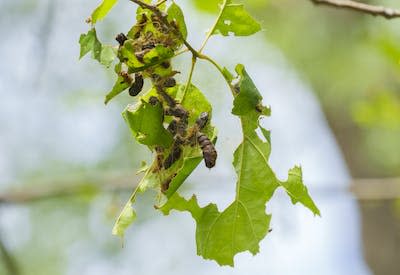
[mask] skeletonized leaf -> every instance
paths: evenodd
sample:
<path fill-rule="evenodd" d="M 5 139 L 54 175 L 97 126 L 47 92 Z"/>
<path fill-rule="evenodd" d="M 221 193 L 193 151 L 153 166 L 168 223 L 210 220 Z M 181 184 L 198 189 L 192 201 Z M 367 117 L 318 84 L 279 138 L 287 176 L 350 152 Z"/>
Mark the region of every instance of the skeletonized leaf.
<path fill-rule="evenodd" d="M 101 4 L 94 10 L 91 16 L 91 20 L 92 24 L 96 24 L 96 22 L 101 20 L 105 17 L 115 4 L 118 0 L 103 0 Z"/>
<path fill-rule="evenodd" d="M 219 33 L 225 36 L 232 34 L 236 36 L 248 36 L 253 34 L 261 30 L 260 24 L 247 12 L 242 4 L 233 4 L 231 0 L 227 0 L 227 4 L 221 12 L 221 15 L 218 21 L 214 30 L 213 34 L 217 34 Z"/>
<path fill-rule="evenodd" d="M 153 163 L 146 171 L 146 173 L 124 208 L 116 222 L 114 228 L 113 233 L 122 237 L 129 224 L 131 224 L 136 216 L 132 207 L 137 194 L 144 192 L 149 188 L 160 188 L 160 186 L 167 183 L 170 187 L 164 192 L 167 198 L 172 197 L 186 179 L 200 163 L 203 159 L 201 149 L 197 146 L 184 146 L 182 156 L 169 168 L 160 170 L 157 166 L 157 158 Z M 159 133 L 161 125 L 159 120 L 160 114 L 155 115 L 148 111 L 149 105 L 148 101 L 151 96 L 157 96 L 156 89 L 152 89 L 140 98 L 140 103 L 134 108 L 129 108 L 125 111 L 124 115 L 136 137 L 143 135 L 152 139 L 151 142 L 144 143 L 150 146 L 159 142 L 159 146 L 164 143 L 157 135 L 163 135 Z M 211 115 L 212 109 L 210 104 L 205 97 L 195 86 L 191 85 L 187 91 L 187 95 L 182 97 L 180 101 L 182 105 L 190 114 L 188 123 L 189 127 L 193 126 L 200 113 L 207 112 Z M 185 85 L 178 85 L 174 87 L 166 90 L 169 95 L 177 100 L 177 96 L 182 94 L 185 89 Z M 216 132 L 215 128 L 208 124 L 202 131 L 215 143 L 216 137 Z M 154 115 L 157 121 L 152 120 Z M 140 138 L 139 142 L 143 141 Z"/>
<path fill-rule="evenodd" d="M 105 66 L 108 67 L 110 66 L 116 57 L 116 49 L 115 49 L 111 46 L 107 45 L 103 45 L 102 48 L 100 56 L 100 63 Z"/>
<path fill-rule="evenodd" d="M 129 226 L 132 222 L 133 223 L 136 218 L 136 212 L 133 210 L 132 205 L 134 201 L 135 200 L 129 200 L 121 212 L 112 230 L 112 234 L 121 237 L 123 237 L 126 230 Z"/>

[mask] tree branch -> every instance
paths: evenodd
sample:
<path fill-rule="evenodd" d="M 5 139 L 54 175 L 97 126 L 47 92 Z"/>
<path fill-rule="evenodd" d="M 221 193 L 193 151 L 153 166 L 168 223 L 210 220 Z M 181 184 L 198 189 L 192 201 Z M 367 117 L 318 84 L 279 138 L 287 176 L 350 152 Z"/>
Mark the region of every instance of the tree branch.
<path fill-rule="evenodd" d="M 27 184 L 22 185 L 22 187 L 18 189 L 13 189 L 1 192 L 0 193 L 0 204 L 19 204 L 30 203 L 50 199 L 58 199 L 66 197 L 73 197 L 75 196 L 117 191 L 132 190 L 135 188 L 140 178 L 141 177 L 130 172 L 120 171 L 113 172 L 109 171 L 107 172 L 99 173 L 96 175 L 78 175 L 62 178 L 64 179 L 47 179 L 31 181 Z"/>
<path fill-rule="evenodd" d="M 387 19 L 400 18 L 400 10 L 379 6 L 372 5 L 358 2 L 350 0 L 311 0 L 314 4 L 319 5 L 324 5 L 343 9 L 347 9 L 368 14 L 375 16 L 381 16 L 387 18 Z"/>

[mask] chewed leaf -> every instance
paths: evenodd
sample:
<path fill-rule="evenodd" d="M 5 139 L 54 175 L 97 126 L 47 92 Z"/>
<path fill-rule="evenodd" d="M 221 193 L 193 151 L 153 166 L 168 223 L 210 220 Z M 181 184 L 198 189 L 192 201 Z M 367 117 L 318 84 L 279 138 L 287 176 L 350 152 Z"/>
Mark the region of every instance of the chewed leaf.
<path fill-rule="evenodd" d="M 81 58 L 87 54 L 87 53 L 92 52 L 92 57 L 97 60 L 100 61 L 101 53 L 102 49 L 102 45 L 98 39 L 97 36 L 95 28 L 90 29 L 87 34 L 81 34 L 79 41 L 80 47 L 80 58 Z"/>
<path fill-rule="evenodd" d="M 302 183 L 302 171 L 300 167 L 295 167 L 289 171 L 288 181 L 280 183 L 283 187 L 292 200 L 293 204 L 299 202 L 312 211 L 316 215 L 320 216 L 320 212 L 316 205 L 310 197 L 308 193 L 307 187 Z"/>
<path fill-rule="evenodd" d="M 112 64 L 115 59 L 117 54 L 116 49 L 115 49 L 111 46 L 107 45 L 103 45 L 102 48 L 100 56 L 100 63 L 105 66 L 108 67 Z"/>
<path fill-rule="evenodd" d="M 175 198 L 171 198 L 161 209 L 166 214 L 172 209 L 191 212 L 197 224 L 196 237 L 198 254 L 202 256 L 206 259 L 212 259 L 216 261 L 221 265 L 229 265 L 233 266 L 233 258 L 238 252 L 249 251 L 255 255 L 259 250 L 259 242 L 264 238 L 267 233 L 269 228 L 270 216 L 265 213 L 265 204 L 272 195 L 277 186 L 273 173 L 269 167 L 258 154 L 259 148 L 256 148 L 248 141 L 241 144 L 234 154 L 234 164 L 238 177 L 236 199 L 224 211 L 219 212 L 216 206 L 212 204 L 200 209 L 195 200 L 187 201 Z M 269 148 L 261 145 L 263 150 L 267 150 Z"/>
<path fill-rule="evenodd" d="M 194 146 L 186 145 L 183 149 L 181 157 L 173 163 L 173 165 L 167 169 L 160 167 L 156 156 L 151 166 L 147 168 L 144 176 L 123 210 L 114 227 L 113 233 L 122 236 L 127 227 L 135 220 L 131 217 L 136 216 L 132 208 L 136 195 L 150 188 L 155 188 L 160 190 L 160 186 L 166 188 L 163 191 L 166 198 L 173 197 L 176 192 L 186 179 L 200 163 L 203 158 L 201 149 L 198 145 Z M 156 105 L 148 103 L 151 97 L 158 96 L 154 87 L 142 96 L 141 96 L 137 105 L 129 107 L 124 111 L 123 115 L 135 137 L 139 142 L 148 145 L 151 150 L 156 146 L 170 147 L 172 140 L 172 135 L 163 127 L 163 122 L 166 122 L 159 101 Z M 202 112 L 208 112 L 211 119 L 212 111 L 212 107 L 200 90 L 193 85 L 187 89 L 187 96 L 182 96 L 182 91 L 186 90 L 184 85 L 179 84 L 174 87 L 167 89 L 167 93 L 184 107 L 189 113 L 188 127 L 192 127 L 199 116 Z M 201 130 L 205 134 L 215 143 L 217 131 L 212 125 L 209 124 Z M 176 96 L 180 96 L 179 101 Z M 117 67 L 116 71 L 120 71 Z"/>
<path fill-rule="evenodd" d="M 153 105 L 145 101 L 141 101 L 141 102 L 134 106 L 129 106 L 123 111 L 123 116 L 134 136 L 137 141 L 142 144 L 150 146 L 156 146 L 169 147 L 172 143 L 173 139 L 171 134 L 165 129 L 163 125 L 164 117 L 164 111 L 160 103 Z"/>
<path fill-rule="evenodd" d="M 186 39 L 187 37 L 187 29 L 183 13 L 181 9 L 177 4 L 174 3 L 167 9 L 168 19 L 170 22 L 175 20 L 178 25 L 179 30 L 181 33 L 183 38 Z"/>
<path fill-rule="evenodd" d="M 107 45 L 102 45 L 100 41 L 98 40 L 95 28 L 93 28 L 86 34 L 81 34 L 79 41 L 80 47 L 80 59 L 88 53 L 92 51 L 92 58 L 98 61 L 103 65 L 109 67 L 112 63 L 116 57 L 116 50 L 112 47 Z"/>
<path fill-rule="evenodd" d="M 262 96 L 249 76 L 246 71 L 243 65 L 240 64 L 236 66 L 236 71 L 240 78 L 239 81 L 239 91 L 238 95 L 234 99 L 234 106 L 232 110 L 232 114 L 240 116 L 245 115 L 252 111 L 254 111 L 257 106 L 261 105 Z"/>
<path fill-rule="evenodd" d="M 225 36 L 232 34 L 236 36 L 248 36 L 253 34 L 261 30 L 261 26 L 244 8 L 243 4 L 233 4 L 231 0 L 227 0 L 227 5 L 223 6 L 223 9 L 220 16 L 213 34 L 221 34 Z"/>
<path fill-rule="evenodd" d="M 121 63 L 120 63 L 115 66 L 115 70 L 118 75 L 118 77 L 111 91 L 106 95 L 105 100 L 105 104 L 106 104 L 112 99 L 124 91 L 129 88 L 130 84 L 119 74 L 121 70 Z"/>
<path fill-rule="evenodd" d="M 133 44 L 134 44 L 133 40 L 129 39 L 125 41 L 124 45 L 120 47 L 119 51 L 118 56 L 120 60 L 125 62 L 128 67 L 131 67 L 136 68 L 144 66 L 143 62 L 139 61 L 135 54 L 136 49 L 134 48 Z"/>
<path fill-rule="evenodd" d="M 259 117 L 265 114 L 269 114 L 262 105 L 262 97 L 242 65 L 238 65 L 236 69 L 238 74 L 239 92 L 235 97 L 233 113 L 240 117 L 244 139 L 235 152 L 233 164 L 238 177 L 236 185 L 236 195 L 232 203 L 224 210 L 220 212 L 214 203 L 203 207 L 199 206 L 195 197 L 187 201 L 176 193 L 159 209 L 165 214 L 169 214 L 170 210 L 187 211 L 191 213 L 196 222 L 196 241 L 198 254 L 207 259 L 212 259 L 221 265 L 234 265 L 234 256 L 239 253 L 245 251 L 255 254 L 259 252 L 259 243 L 268 232 L 271 216 L 265 213 L 266 204 L 271 198 L 277 188 L 283 187 L 291 198 L 293 203 L 300 202 L 315 214 L 319 215 L 319 211 L 309 195 L 307 189 L 302 182 L 301 169 L 296 167 L 290 171 L 288 180 L 284 182 L 277 179 L 269 164 L 269 156 L 271 151 L 269 131 L 262 128 L 260 129 L 267 141 L 263 141 L 256 132 L 259 127 Z M 231 78 L 231 75 L 226 73 L 226 78 Z"/>
<path fill-rule="evenodd" d="M 144 55 L 143 59 L 145 63 L 146 64 L 150 64 L 159 62 L 162 60 L 166 60 L 171 58 L 174 54 L 173 50 L 170 49 L 161 45 L 157 45 L 157 46 Z"/>
<path fill-rule="evenodd" d="M 155 187 L 154 186 L 157 182 L 155 178 L 155 174 L 150 171 L 152 170 L 147 169 L 146 173 L 142 179 L 139 183 L 121 212 L 116 221 L 112 230 L 112 234 L 118 236 L 123 237 L 127 228 L 136 220 L 136 213 L 133 208 L 133 203 L 135 202 L 137 194 L 145 192 L 147 189 Z"/>
<path fill-rule="evenodd" d="M 105 17 L 115 4 L 118 0 L 103 0 L 101 4 L 94 10 L 91 16 L 91 20 L 92 24 L 96 24 L 96 22 L 101 20 Z"/>
<path fill-rule="evenodd" d="M 132 205 L 134 201 L 135 200 L 130 200 L 125 206 L 121 212 L 112 230 L 112 234 L 121 237 L 123 237 L 127 228 L 129 227 L 129 225 L 133 223 L 136 218 L 136 212 L 133 210 Z"/>

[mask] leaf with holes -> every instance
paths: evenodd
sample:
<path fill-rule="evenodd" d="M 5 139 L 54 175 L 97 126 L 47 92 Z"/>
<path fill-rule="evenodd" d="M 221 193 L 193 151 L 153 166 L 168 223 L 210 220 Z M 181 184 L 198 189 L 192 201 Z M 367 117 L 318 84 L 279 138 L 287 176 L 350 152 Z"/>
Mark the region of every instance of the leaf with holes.
<path fill-rule="evenodd" d="M 235 96 L 233 112 L 239 116 L 241 120 L 243 135 L 243 141 L 235 151 L 233 164 L 238 177 L 236 185 L 236 195 L 234 200 L 224 211 L 220 212 L 215 204 L 210 204 L 203 208 L 199 206 L 195 197 L 187 200 L 176 194 L 167 201 L 160 209 L 165 214 L 169 214 L 170 210 L 187 211 L 191 213 L 197 224 L 196 233 L 197 253 L 206 259 L 213 259 L 221 265 L 234 265 L 234 256 L 238 253 L 246 251 L 256 254 L 259 250 L 259 242 L 264 238 L 268 231 L 271 216 L 265 213 L 266 205 L 278 187 L 282 186 L 291 198 L 293 203 L 300 202 L 315 214 L 319 215 L 319 211 L 310 197 L 306 188 L 302 182 L 301 169 L 297 167 L 290 171 L 288 180 L 284 182 L 278 180 L 268 163 L 271 148 L 269 141 L 263 141 L 258 135 L 256 131 L 259 126 L 258 121 L 263 112 L 261 103 L 262 97 L 242 65 L 237 65 L 236 70 L 239 82 L 239 94 Z"/>
<path fill-rule="evenodd" d="M 260 24 L 247 12 L 242 4 L 233 4 L 231 0 L 226 0 L 226 5 L 223 5 L 220 16 L 214 29 L 213 34 L 221 34 L 225 36 L 232 34 L 236 36 L 248 36 L 253 34 L 261 30 Z"/>
<path fill-rule="evenodd" d="M 132 207 L 137 195 L 145 191 L 150 188 L 160 189 L 164 184 L 168 183 L 168 188 L 163 192 L 167 198 L 172 197 L 186 179 L 201 162 L 203 158 L 201 150 L 199 146 L 184 146 L 182 155 L 170 168 L 166 169 L 158 167 L 157 155 L 151 166 L 147 168 L 144 176 L 136 189 L 122 211 L 114 226 L 113 234 L 123 236 L 126 229 L 136 219 L 136 214 Z M 147 145 L 151 149 L 158 145 L 166 148 L 170 147 L 172 142 L 172 137 L 169 132 L 165 130 L 162 123 L 166 121 L 164 118 L 160 104 L 152 105 L 148 103 L 150 98 L 157 95 L 156 89 L 153 88 L 141 97 L 138 104 L 129 107 L 124 111 L 123 115 L 136 139 L 140 143 Z M 176 100 L 180 102 L 185 109 L 189 111 L 188 127 L 193 126 L 199 115 L 203 112 L 208 112 L 211 118 L 212 109 L 210 104 L 200 90 L 192 85 L 186 90 L 184 85 L 178 85 L 168 89 L 167 93 Z M 216 141 L 216 130 L 212 125 L 208 124 L 202 131 L 214 142 Z M 163 157 L 165 158 L 169 151 L 167 150 Z"/>

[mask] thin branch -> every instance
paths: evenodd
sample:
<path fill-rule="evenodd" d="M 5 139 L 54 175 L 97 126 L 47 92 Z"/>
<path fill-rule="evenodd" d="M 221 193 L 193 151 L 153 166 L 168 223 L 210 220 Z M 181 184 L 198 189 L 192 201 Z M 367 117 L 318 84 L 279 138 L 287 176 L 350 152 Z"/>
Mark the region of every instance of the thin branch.
<path fill-rule="evenodd" d="M 379 6 L 372 5 L 350 0 L 311 0 L 314 4 L 319 5 L 324 5 L 339 8 L 352 10 L 368 14 L 375 16 L 380 16 L 384 17 L 388 19 L 399 18 L 400 16 L 400 10 Z"/>
<path fill-rule="evenodd" d="M 206 55 L 202 54 L 199 53 L 199 54 L 198 58 L 201 59 L 205 60 L 211 63 L 220 73 L 226 81 L 230 89 L 233 96 L 235 96 L 235 91 L 233 86 L 230 80 L 230 79 L 227 78 L 224 72 L 224 69 L 214 60 L 210 57 Z"/>
<path fill-rule="evenodd" d="M 224 0 L 224 1 L 220 9 L 220 11 L 213 25 L 209 31 L 208 32 L 205 39 L 202 44 L 198 52 L 201 53 L 204 49 L 208 41 L 214 32 L 223 13 L 228 3 L 228 0 Z"/>
<path fill-rule="evenodd" d="M 50 199 L 57 199 L 67 197 L 72 197 L 80 195 L 107 192 L 111 192 L 134 189 L 139 181 L 139 177 L 130 172 L 120 171 L 122 172 L 110 172 L 98 173 L 95 175 L 78 175 L 67 178 L 59 179 L 55 179 L 31 181 L 20 189 L 13 189 L 1 192 L 0 193 L 0 204 L 19 204 L 30 203 Z"/>
<path fill-rule="evenodd" d="M 193 55 L 193 56 L 197 57 L 198 53 L 184 38 L 179 30 L 172 26 L 165 15 L 160 10 L 157 6 L 154 6 L 150 4 L 148 4 L 139 0 L 128 0 L 136 4 L 145 9 L 151 10 L 154 14 L 156 14 L 159 18 L 164 24 L 166 26 L 172 29 L 178 37 L 182 40 L 184 44 Z"/>
<path fill-rule="evenodd" d="M 192 79 L 194 70 L 196 65 L 197 59 L 195 56 L 192 56 L 192 59 L 191 66 L 187 82 L 186 83 L 182 98 L 181 101 L 182 103 L 184 99 L 186 95 L 186 94 L 189 89 Z"/>

